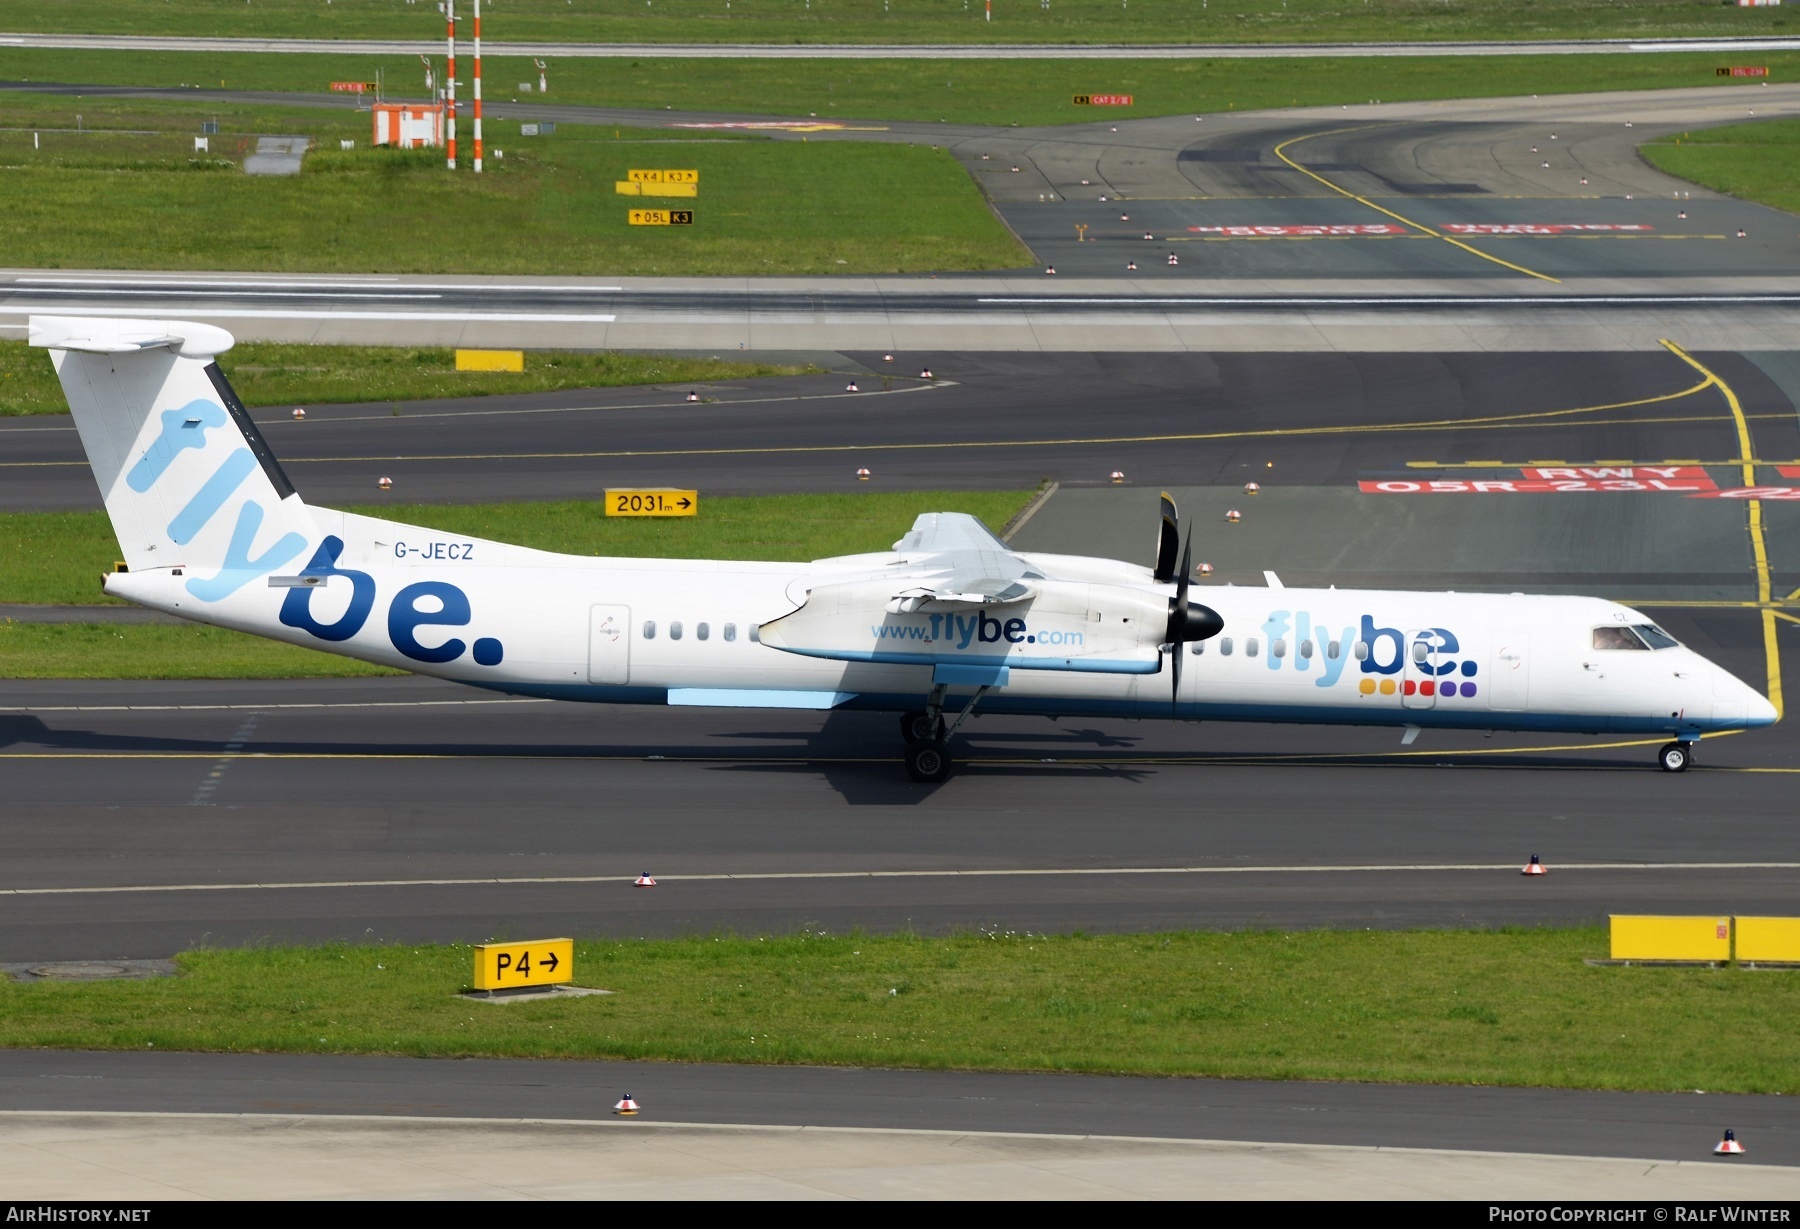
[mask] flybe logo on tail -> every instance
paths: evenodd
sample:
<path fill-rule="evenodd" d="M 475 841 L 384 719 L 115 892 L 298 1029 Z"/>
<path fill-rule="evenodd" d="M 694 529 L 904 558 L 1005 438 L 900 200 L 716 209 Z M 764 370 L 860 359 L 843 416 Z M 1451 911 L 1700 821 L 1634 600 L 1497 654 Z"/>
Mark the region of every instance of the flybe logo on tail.
<path fill-rule="evenodd" d="M 210 577 L 192 576 L 184 586 L 194 597 L 206 602 L 219 602 L 256 578 L 272 572 L 300 554 L 307 544 L 304 536 L 288 531 L 260 554 L 253 554 L 255 541 L 268 512 L 256 499 L 247 499 L 239 506 L 220 570 Z M 159 434 L 125 476 L 128 487 L 141 495 L 150 492 L 165 476 L 176 459 L 187 450 L 205 450 L 207 431 L 222 427 L 230 420 L 222 404 L 199 398 L 179 408 L 162 411 Z M 247 447 L 233 449 L 165 527 L 170 541 L 185 546 L 210 525 L 258 465 Z"/>

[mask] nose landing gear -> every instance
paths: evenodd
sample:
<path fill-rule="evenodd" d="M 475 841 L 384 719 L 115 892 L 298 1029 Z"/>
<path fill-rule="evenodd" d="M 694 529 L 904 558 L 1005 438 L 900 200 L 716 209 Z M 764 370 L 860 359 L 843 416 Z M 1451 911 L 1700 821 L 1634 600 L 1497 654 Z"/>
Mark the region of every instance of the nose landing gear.
<path fill-rule="evenodd" d="M 1677 741 L 1664 745 L 1659 751 L 1657 757 L 1659 765 L 1663 771 L 1676 773 L 1685 772 L 1693 761 L 1693 743 Z"/>

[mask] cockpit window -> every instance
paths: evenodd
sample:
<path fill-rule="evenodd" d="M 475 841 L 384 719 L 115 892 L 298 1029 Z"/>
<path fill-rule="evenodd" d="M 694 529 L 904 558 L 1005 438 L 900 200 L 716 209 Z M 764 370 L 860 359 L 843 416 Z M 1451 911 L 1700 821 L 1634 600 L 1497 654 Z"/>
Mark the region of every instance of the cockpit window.
<path fill-rule="evenodd" d="M 1595 627 L 1592 634 L 1592 647 L 1596 650 L 1645 650 L 1649 647 L 1631 628 L 1619 625 Z"/>
<path fill-rule="evenodd" d="M 1679 647 L 1677 641 L 1657 626 L 1650 624 L 1632 625 L 1633 630 L 1654 649 L 1661 649 L 1673 647 Z"/>

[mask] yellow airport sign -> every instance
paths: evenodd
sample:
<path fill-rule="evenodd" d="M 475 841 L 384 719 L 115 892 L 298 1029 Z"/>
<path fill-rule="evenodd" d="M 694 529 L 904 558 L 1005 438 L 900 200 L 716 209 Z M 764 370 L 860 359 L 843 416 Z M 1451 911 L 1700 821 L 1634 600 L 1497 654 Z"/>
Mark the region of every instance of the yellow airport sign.
<path fill-rule="evenodd" d="M 628 223 L 633 226 L 685 226 L 693 224 L 694 215 L 693 210 L 632 209 L 628 211 Z"/>
<path fill-rule="evenodd" d="M 458 349 L 455 353 L 455 369 L 460 372 L 504 372 L 519 373 L 524 371 L 524 355 L 522 351 L 512 350 L 492 350 Z"/>
<path fill-rule="evenodd" d="M 474 947 L 474 987 L 481 991 L 503 990 L 571 982 L 574 976 L 573 939 L 561 938 L 526 942 L 482 944 Z"/>
<path fill-rule="evenodd" d="M 1732 919 L 1728 917 L 1704 916 L 1654 916 L 1612 915 L 1610 919 L 1610 956 L 1615 960 L 1698 961 L 1729 961 L 1732 955 Z"/>
<path fill-rule="evenodd" d="M 605 494 L 605 515 L 609 517 L 681 517 L 696 516 L 698 509 L 698 492 L 694 490 L 668 489 L 608 489 Z"/>
<path fill-rule="evenodd" d="M 697 184 L 685 183 L 643 183 L 632 181 L 615 181 L 615 193 L 619 195 L 657 197 L 697 198 Z"/>
<path fill-rule="evenodd" d="M 1800 918 L 1778 917 L 1740 917 L 1735 918 L 1735 958 L 1740 961 L 1793 962 L 1800 963 Z"/>
<path fill-rule="evenodd" d="M 699 172 L 695 169 L 630 169 L 627 173 L 628 181 L 643 184 L 698 184 Z"/>

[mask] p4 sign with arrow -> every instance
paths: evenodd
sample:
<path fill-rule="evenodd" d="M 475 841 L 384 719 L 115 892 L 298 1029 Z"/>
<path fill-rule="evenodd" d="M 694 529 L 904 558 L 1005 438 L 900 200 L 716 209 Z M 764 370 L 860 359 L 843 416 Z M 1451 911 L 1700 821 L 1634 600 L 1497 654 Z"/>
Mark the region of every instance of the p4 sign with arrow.
<path fill-rule="evenodd" d="M 504 990 L 571 982 L 573 978 L 573 940 L 566 938 L 526 942 L 485 944 L 474 946 L 474 987 L 480 991 Z"/>
<path fill-rule="evenodd" d="M 609 517 L 677 517 L 698 515 L 698 492 L 694 490 L 670 489 L 607 489 L 605 500 L 605 514 Z"/>

